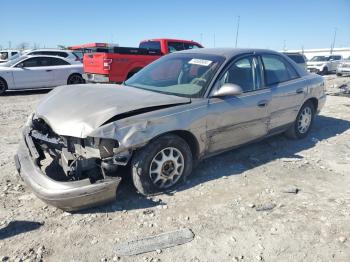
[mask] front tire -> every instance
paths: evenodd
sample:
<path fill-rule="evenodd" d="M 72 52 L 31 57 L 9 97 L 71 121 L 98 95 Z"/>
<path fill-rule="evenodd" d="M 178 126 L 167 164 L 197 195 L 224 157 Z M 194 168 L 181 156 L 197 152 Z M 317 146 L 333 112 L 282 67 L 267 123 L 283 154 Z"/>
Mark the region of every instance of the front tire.
<path fill-rule="evenodd" d="M 286 135 L 291 138 L 294 139 L 299 139 L 303 138 L 307 136 L 312 126 L 315 114 L 315 109 L 313 104 L 311 101 L 307 101 L 301 108 L 292 126 L 286 131 Z"/>
<path fill-rule="evenodd" d="M 83 78 L 80 74 L 74 74 L 70 75 L 67 81 L 68 86 L 69 85 L 80 84 L 85 83 L 85 82 Z"/>
<path fill-rule="evenodd" d="M 5 94 L 5 93 L 7 89 L 7 85 L 6 81 L 0 78 L 0 96 Z"/>
<path fill-rule="evenodd" d="M 322 71 L 319 73 L 322 75 L 327 75 L 329 73 L 328 68 L 329 67 L 324 67 Z"/>
<path fill-rule="evenodd" d="M 187 176 L 192 172 L 193 160 L 191 149 L 184 139 L 176 135 L 169 134 L 160 137 L 152 141 L 144 147 L 136 151 L 131 161 L 132 177 L 133 182 L 138 192 L 146 196 L 165 191 L 175 188 L 180 182 L 184 181 Z"/>

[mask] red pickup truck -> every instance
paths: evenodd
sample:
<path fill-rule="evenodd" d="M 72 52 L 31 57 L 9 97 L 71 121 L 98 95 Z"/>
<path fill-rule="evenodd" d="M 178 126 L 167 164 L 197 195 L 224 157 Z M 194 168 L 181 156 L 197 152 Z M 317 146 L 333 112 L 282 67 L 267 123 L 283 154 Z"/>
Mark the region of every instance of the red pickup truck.
<path fill-rule="evenodd" d="M 172 52 L 196 48 L 203 48 L 199 43 L 193 41 L 170 39 L 152 39 L 150 40 L 142 41 L 139 46 L 139 48 L 119 47 L 113 47 L 108 49 L 108 52 L 100 52 L 84 54 L 84 78 L 87 82 L 102 83 L 121 83 L 150 63 L 164 55 Z"/>

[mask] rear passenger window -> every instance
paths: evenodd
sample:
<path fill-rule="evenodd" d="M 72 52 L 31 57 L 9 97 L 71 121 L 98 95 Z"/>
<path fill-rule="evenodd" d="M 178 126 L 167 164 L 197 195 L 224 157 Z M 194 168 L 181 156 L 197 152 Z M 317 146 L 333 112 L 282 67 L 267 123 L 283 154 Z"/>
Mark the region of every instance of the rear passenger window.
<path fill-rule="evenodd" d="M 187 49 L 185 50 L 190 49 L 194 49 L 201 48 L 201 47 L 195 44 L 189 43 L 184 43 L 184 49 Z"/>
<path fill-rule="evenodd" d="M 68 62 L 58 58 L 50 58 L 50 65 L 54 66 L 65 65 L 70 65 Z"/>
<path fill-rule="evenodd" d="M 294 79 L 299 77 L 295 69 L 289 64 L 281 58 L 276 55 L 262 55 L 262 59 L 265 73 L 265 79 L 266 85 L 271 85 L 276 84 Z"/>
<path fill-rule="evenodd" d="M 170 53 L 178 51 L 181 51 L 185 49 L 184 44 L 185 43 L 179 42 L 168 42 L 168 46 L 169 52 Z"/>

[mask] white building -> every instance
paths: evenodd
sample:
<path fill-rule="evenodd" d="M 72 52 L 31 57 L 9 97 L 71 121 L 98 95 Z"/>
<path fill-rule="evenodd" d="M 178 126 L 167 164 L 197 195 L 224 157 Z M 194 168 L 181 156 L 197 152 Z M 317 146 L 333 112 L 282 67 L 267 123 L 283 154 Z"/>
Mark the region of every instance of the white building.
<path fill-rule="evenodd" d="M 320 55 L 330 55 L 331 51 L 330 48 L 326 48 L 322 49 L 313 49 L 295 50 L 287 50 L 283 52 L 297 52 L 302 53 L 309 59 L 310 59 L 315 56 Z M 333 55 L 342 55 L 344 59 L 350 57 L 350 47 L 347 48 L 334 48 L 332 52 Z"/>

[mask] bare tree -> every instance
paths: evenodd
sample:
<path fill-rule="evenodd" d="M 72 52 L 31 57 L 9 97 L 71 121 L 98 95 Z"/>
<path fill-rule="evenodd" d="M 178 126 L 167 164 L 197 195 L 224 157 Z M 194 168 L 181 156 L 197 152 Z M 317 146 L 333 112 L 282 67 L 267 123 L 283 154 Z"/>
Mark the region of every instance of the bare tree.
<path fill-rule="evenodd" d="M 27 42 L 21 42 L 21 43 L 17 45 L 17 47 L 19 50 L 23 50 L 28 49 L 29 45 Z"/>

